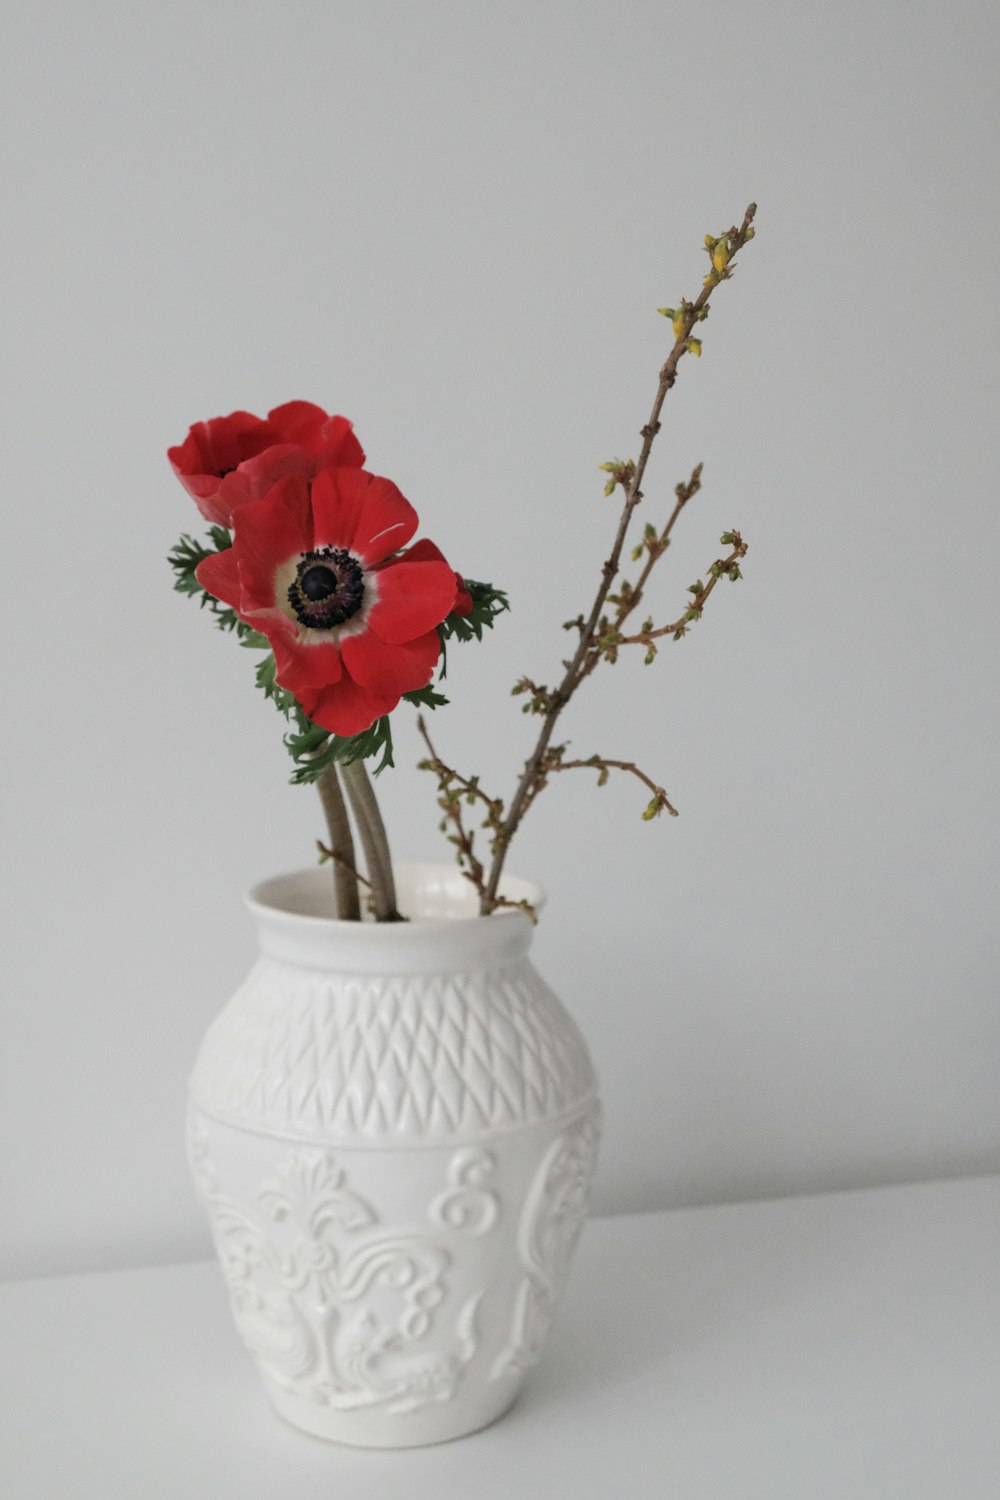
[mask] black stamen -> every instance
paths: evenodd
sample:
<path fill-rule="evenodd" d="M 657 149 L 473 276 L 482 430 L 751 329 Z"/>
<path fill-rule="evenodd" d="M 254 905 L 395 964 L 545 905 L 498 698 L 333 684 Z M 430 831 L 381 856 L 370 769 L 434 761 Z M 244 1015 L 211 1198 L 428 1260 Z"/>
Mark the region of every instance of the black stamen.
<path fill-rule="evenodd" d="M 353 616 L 361 606 L 364 595 L 364 575 L 360 563 L 344 548 L 325 547 L 302 554 L 297 567 L 295 579 L 288 589 L 288 600 L 298 620 L 310 629 L 332 629 Z"/>

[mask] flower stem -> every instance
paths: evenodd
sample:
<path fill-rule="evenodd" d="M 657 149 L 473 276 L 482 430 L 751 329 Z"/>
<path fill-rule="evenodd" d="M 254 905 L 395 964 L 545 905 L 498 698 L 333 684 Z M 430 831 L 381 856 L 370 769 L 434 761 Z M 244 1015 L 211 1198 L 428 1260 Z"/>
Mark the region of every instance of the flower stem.
<path fill-rule="evenodd" d="M 316 781 L 329 831 L 333 871 L 337 917 L 346 920 L 360 920 L 361 915 L 354 847 L 347 809 L 335 764 L 331 764 Z"/>
<path fill-rule="evenodd" d="M 396 905 L 396 897 L 388 839 L 375 794 L 362 759 L 343 765 L 344 782 L 364 849 L 371 884 L 375 916 L 378 921 L 402 921 Z"/>

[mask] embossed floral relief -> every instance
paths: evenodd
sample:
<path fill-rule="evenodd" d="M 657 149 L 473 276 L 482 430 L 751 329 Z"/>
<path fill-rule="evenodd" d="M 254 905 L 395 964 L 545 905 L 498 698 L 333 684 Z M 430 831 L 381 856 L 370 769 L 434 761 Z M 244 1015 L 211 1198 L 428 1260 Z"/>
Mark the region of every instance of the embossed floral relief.
<path fill-rule="evenodd" d="M 523 1372 L 537 1362 L 552 1322 L 569 1263 L 586 1216 L 600 1133 L 600 1116 L 596 1110 L 579 1123 L 556 1138 L 543 1157 L 525 1201 L 518 1233 L 518 1248 L 524 1274 L 517 1292 L 509 1344 L 493 1363 L 492 1378 Z"/>
<path fill-rule="evenodd" d="M 208 1206 L 236 1320 L 247 1345 L 267 1376 L 281 1389 L 340 1411 L 375 1406 L 399 1413 L 451 1398 L 478 1345 L 477 1315 L 483 1289 L 463 1299 L 448 1330 L 438 1327 L 437 1313 L 447 1296 L 452 1257 L 447 1247 L 417 1232 L 382 1227 L 375 1209 L 352 1189 L 332 1153 L 313 1148 L 294 1148 L 256 1192 L 252 1212 L 222 1192 L 210 1158 L 205 1124 L 196 1118 L 191 1130 L 190 1153 L 194 1176 Z M 429 1220 L 441 1229 L 474 1236 L 488 1233 L 499 1217 L 499 1198 L 485 1186 L 496 1165 L 490 1152 L 476 1148 L 456 1152 L 448 1167 L 448 1185 L 430 1204 Z"/>

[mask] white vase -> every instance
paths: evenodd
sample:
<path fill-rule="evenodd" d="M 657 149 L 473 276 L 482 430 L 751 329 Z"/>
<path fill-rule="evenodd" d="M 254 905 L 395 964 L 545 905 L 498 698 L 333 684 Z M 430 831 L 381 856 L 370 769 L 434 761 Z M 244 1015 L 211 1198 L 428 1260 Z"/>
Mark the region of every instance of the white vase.
<path fill-rule="evenodd" d="M 533 927 L 522 911 L 478 917 L 473 891 L 454 866 L 415 865 L 397 871 L 400 907 L 412 920 L 394 925 L 334 920 L 330 871 L 316 869 L 270 880 L 250 894 L 261 952 L 252 972 L 204 1038 L 190 1086 L 189 1154 L 196 1185 L 208 1211 L 237 1324 L 277 1409 L 291 1424 L 326 1439 L 375 1448 L 447 1441 L 490 1424 L 512 1404 L 545 1339 L 583 1220 L 599 1135 L 599 1105 L 591 1060 L 577 1027 L 527 958 Z M 505 894 L 539 904 L 537 889 L 510 879 Z"/>

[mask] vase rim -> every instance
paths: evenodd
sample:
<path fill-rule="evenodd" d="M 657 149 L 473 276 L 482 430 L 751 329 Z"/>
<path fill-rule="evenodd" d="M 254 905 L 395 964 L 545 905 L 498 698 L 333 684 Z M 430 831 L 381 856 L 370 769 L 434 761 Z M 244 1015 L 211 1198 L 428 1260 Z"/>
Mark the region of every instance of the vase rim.
<path fill-rule="evenodd" d="M 402 937 L 409 930 L 435 927 L 453 932 L 459 926 L 477 927 L 503 917 L 530 922 L 528 912 L 505 906 L 486 916 L 479 913 L 476 891 L 454 863 L 402 861 L 393 866 L 405 922 L 378 922 L 367 912 L 360 922 L 338 918 L 317 909 L 328 902 L 333 880 L 329 870 L 319 866 L 299 868 L 268 877 L 252 886 L 243 898 L 253 915 L 317 929 L 342 929 L 362 939 Z M 505 876 L 500 883 L 500 894 L 515 902 L 525 901 L 539 914 L 546 902 L 546 892 L 535 883 L 516 876 Z M 406 911 L 407 905 L 414 909 L 413 915 Z"/>

